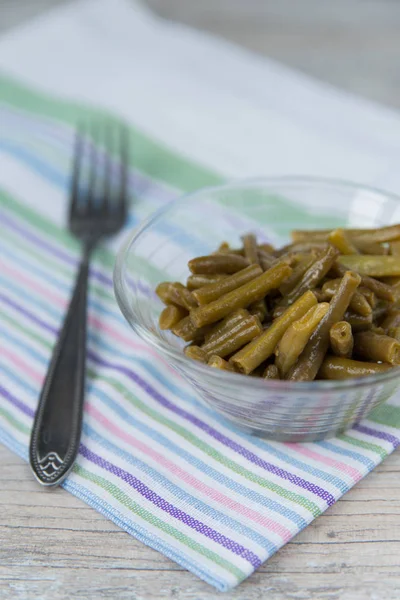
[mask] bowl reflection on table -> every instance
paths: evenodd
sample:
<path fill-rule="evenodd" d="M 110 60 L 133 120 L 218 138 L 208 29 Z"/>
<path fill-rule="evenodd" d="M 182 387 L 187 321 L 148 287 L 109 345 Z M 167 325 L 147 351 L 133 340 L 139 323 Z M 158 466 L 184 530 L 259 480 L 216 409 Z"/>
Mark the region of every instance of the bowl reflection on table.
<path fill-rule="evenodd" d="M 224 240 L 237 247 L 241 244 L 240 236 L 249 231 L 255 232 L 259 240 L 279 245 L 287 243 L 292 229 L 332 228 L 342 226 L 367 228 L 400 222 L 400 198 L 372 188 L 339 181 L 310 178 L 283 177 L 235 183 L 201 190 L 170 203 L 133 232 L 119 253 L 114 272 L 115 293 L 122 312 L 136 333 L 155 347 L 160 354 L 193 385 L 202 400 L 242 430 L 282 441 L 312 441 L 342 431 L 356 423 L 381 402 L 389 398 L 400 387 L 400 368 L 365 378 L 337 381 L 292 382 L 267 380 L 214 369 L 186 357 L 182 352 L 183 342 L 171 333 L 159 329 L 157 321 L 163 305 L 153 290 L 160 281 L 185 281 L 188 274 L 187 262 L 193 257 L 210 253 Z"/>

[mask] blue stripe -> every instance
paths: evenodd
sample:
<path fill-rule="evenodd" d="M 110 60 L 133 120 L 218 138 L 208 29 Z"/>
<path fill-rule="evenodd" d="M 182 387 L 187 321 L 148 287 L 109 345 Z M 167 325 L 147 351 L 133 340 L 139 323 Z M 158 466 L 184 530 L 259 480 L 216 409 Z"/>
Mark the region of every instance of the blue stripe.
<path fill-rule="evenodd" d="M 0 141 L 0 150 L 12 156 L 29 167 L 32 170 L 64 192 L 68 192 L 70 185 L 70 175 L 57 169 L 57 168 L 42 160 L 36 155 L 12 141 L 4 139 Z M 176 244 L 177 243 L 189 249 L 193 255 L 202 254 L 207 250 L 205 242 L 196 238 L 193 233 L 188 234 L 186 229 L 181 229 L 169 221 L 167 222 L 159 222 L 157 225 L 157 232 L 163 234 L 170 242 L 172 238 Z M 136 215 L 137 211 L 131 210 L 128 215 L 125 228 L 136 227 L 142 220 Z M 152 211 L 146 211 L 146 216 L 147 214 Z M 134 194 L 135 190 L 130 190 Z"/>
<path fill-rule="evenodd" d="M 355 452 L 351 450 L 345 449 L 329 441 L 320 441 L 314 443 L 320 446 L 335 453 L 351 458 L 367 466 L 368 470 L 371 471 L 376 467 L 376 464 L 369 458 L 359 453 Z"/>
<path fill-rule="evenodd" d="M 236 520 L 217 510 L 197 497 L 192 496 L 182 488 L 176 485 L 160 473 L 151 467 L 146 463 L 135 457 L 133 453 L 129 453 L 100 435 L 95 429 L 85 423 L 83 429 L 86 435 L 107 450 L 118 456 L 130 464 L 144 472 L 174 495 L 179 500 L 184 499 L 187 504 L 194 507 L 201 512 L 210 516 L 216 521 L 249 538 L 254 541 L 262 547 L 271 555 L 277 551 L 277 547 L 267 538 L 263 536 Z"/>
<path fill-rule="evenodd" d="M 116 509 L 102 498 L 96 495 L 92 490 L 77 483 L 69 477 L 60 485 L 65 489 L 95 509 L 113 522 L 123 530 L 132 535 L 142 542 L 165 555 L 204 580 L 212 585 L 216 586 L 219 590 L 224 591 L 231 587 L 231 583 L 221 578 L 216 578 L 214 573 L 184 553 L 148 531 L 122 514 Z M 4 429 L 0 425 L 0 442 L 28 463 L 28 448 L 16 440 Z M 73 478 L 79 476 L 74 473 Z"/>
<path fill-rule="evenodd" d="M 41 278 L 43 282 L 53 285 L 56 291 L 63 290 L 69 294 L 71 293 L 73 281 L 68 285 L 58 278 L 57 278 L 33 264 L 31 260 L 22 260 L 20 257 L 13 254 L 12 249 L 9 249 L 0 242 L 0 249 L 3 255 L 7 256 L 11 260 L 17 264 L 22 266 L 29 270 L 29 274 L 34 274 Z M 88 301 L 88 306 L 94 309 L 100 313 L 108 316 L 122 325 L 126 326 L 126 321 L 121 314 L 108 308 L 102 304 L 93 299 L 94 294 L 89 294 Z M 115 300 L 112 305 L 116 306 Z"/>
<path fill-rule="evenodd" d="M 98 348 L 124 359 L 130 358 L 146 370 L 155 380 L 163 385 L 168 391 L 185 398 L 194 405 L 201 408 L 207 414 L 234 433 L 238 433 L 236 429 L 214 411 L 210 409 L 197 400 L 194 396 L 189 395 L 167 378 L 155 367 L 153 362 L 142 359 L 136 355 L 118 351 L 115 347 L 111 346 L 101 339 L 89 332 L 88 337 L 90 342 L 93 342 Z M 266 450 L 278 458 L 312 475 L 330 483 L 344 493 L 350 489 L 350 486 L 343 480 L 333 475 L 311 466 L 279 450 L 274 446 L 264 441 L 240 432 L 240 437 L 246 440 L 256 447 L 262 450 Z M 56 310 L 47 306 L 40 297 L 39 302 L 33 301 L 45 310 L 56 316 L 58 322 L 61 317 L 61 313 Z M 11 284 L 8 289 L 15 289 L 15 286 Z M 18 294 L 22 292 L 22 288 L 15 292 Z"/>
<path fill-rule="evenodd" d="M 297 525 L 299 531 L 305 527 L 308 523 L 304 518 L 294 511 L 255 491 L 248 488 L 224 475 L 207 464 L 200 459 L 186 451 L 163 435 L 135 418 L 116 402 L 109 397 L 103 390 L 97 388 L 93 380 L 88 379 L 88 391 L 90 391 L 110 409 L 120 416 L 122 420 L 142 432 L 150 438 L 185 460 L 187 462 L 219 483 L 224 485 L 229 489 L 274 512 L 280 514 Z M 34 389 L 23 379 L 22 379 L 11 370 L 4 368 L 4 370 L 11 379 L 24 389 Z M 25 344 L 23 347 L 29 351 L 29 347 Z M 43 356 L 40 360 L 44 361 Z M 97 374 L 96 379 L 99 378 Z"/>
<path fill-rule="evenodd" d="M 195 574 L 208 583 L 214 586 L 221 591 L 226 591 L 232 587 L 232 582 L 216 577 L 214 573 L 178 549 L 168 544 L 163 540 L 131 520 L 108 503 L 101 497 L 96 495 L 92 490 L 77 483 L 70 477 L 62 483 L 62 487 L 94 508 L 122 529 L 150 547 L 164 554 L 169 558 Z M 80 475 L 74 474 L 74 478 Z"/>

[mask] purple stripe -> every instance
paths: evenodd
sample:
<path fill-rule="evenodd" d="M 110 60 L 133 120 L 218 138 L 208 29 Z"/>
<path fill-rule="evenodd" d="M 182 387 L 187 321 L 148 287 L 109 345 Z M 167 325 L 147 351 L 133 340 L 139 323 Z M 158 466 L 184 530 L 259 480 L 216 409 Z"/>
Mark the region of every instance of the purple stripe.
<path fill-rule="evenodd" d="M 159 508 L 189 527 L 246 560 L 255 568 L 261 565 L 262 561 L 250 550 L 246 548 L 200 521 L 196 519 L 170 503 L 160 496 L 132 474 L 113 464 L 91 451 L 81 443 L 80 450 L 80 454 L 90 461 L 116 476 L 137 491 L 139 494 Z"/>
<path fill-rule="evenodd" d="M 3 211 L 1 218 L 2 222 L 6 224 L 11 229 L 38 246 L 50 253 L 50 255 L 55 256 L 64 262 L 71 265 L 76 266 L 79 264 L 79 259 L 71 257 L 68 253 L 58 248 L 52 244 L 43 240 L 26 228 L 15 222 L 11 217 L 6 216 Z M 90 268 L 90 273 L 92 277 L 96 279 L 101 283 L 109 287 L 113 286 L 112 278 L 105 275 L 97 269 Z"/>
<path fill-rule="evenodd" d="M 2 106 L 1 111 L 7 115 L 7 121 L 14 119 L 19 124 L 23 123 L 25 130 L 28 126 L 33 130 L 36 135 L 38 134 L 50 144 L 62 146 L 68 157 L 73 150 L 75 135 L 75 129 L 67 125 L 54 121 L 50 121 L 46 118 L 40 117 L 36 115 L 33 117 L 22 113 L 14 108 Z M 171 189 L 160 182 L 154 180 L 132 167 L 129 168 L 128 179 L 132 188 L 138 193 L 143 193 L 149 189 L 154 189 L 157 197 L 162 202 L 167 202 L 176 197 L 177 191 Z M 119 161 L 115 158 L 112 163 L 113 170 L 117 171 L 119 167 Z"/>
<path fill-rule="evenodd" d="M 48 252 L 62 261 L 77 267 L 80 259 L 75 259 L 65 252 L 58 249 L 50 243 L 46 242 L 39 238 L 28 229 L 15 221 L 12 217 L 6 216 L 3 211 L 0 221 L 4 221 L 10 229 L 19 235 Z M 137 290 L 148 298 L 158 299 L 158 297 L 154 290 L 143 284 L 140 280 L 136 281 L 128 277 L 128 281 L 132 289 Z M 113 283 L 112 278 L 106 275 L 92 267 L 90 267 L 90 277 L 96 279 L 101 283 L 106 285 L 109 287 L 113 287 Z"/>
<path fill-rule="evenodd" d="M 26 404 L 19 400 L 14 396 L 7 390 L 2 386 L 0 384 L 0 394 L 6 399 L 13 405 L 20 410 L 25 414 L 30 417 L 33 418 L 35 412 L 29 407 Z"/>
<path fill-rule="evenodd" d="M 387 441 L 391 443 L 395 450 L 400 444 L 400 440 L 394 436 L 390 434 L 383 431 L 379 431 L 363 425 L 358 425 L 353 426 L 353 429 L 365 434 Z"/>
<path fill-rule="evenodd" d="M 236 452 L 258 466 L 292 483 L 297 486 L 310 492 L 326 501 L 329 506 L 333 505 L 335 501 L 334 497 L 328 491 L 281 468 L 262 459 L 233 440 L 224 435 L 196 417 L 180 408 L 163 396 L 132 370 L 124 366 L 111 363 L 103 359 L 97 354 L 88 350 L 88 357 L 96 364 L 112 369 L 125 375 L 136 383 L 151 397 L 163 406 L 192 423 L 207 433 L 215 439 Z M 18 304 L 1 294 L 0 298 L 6 303 L 35 323 L 53 333 L 57 333 L 57 330 Z"/>

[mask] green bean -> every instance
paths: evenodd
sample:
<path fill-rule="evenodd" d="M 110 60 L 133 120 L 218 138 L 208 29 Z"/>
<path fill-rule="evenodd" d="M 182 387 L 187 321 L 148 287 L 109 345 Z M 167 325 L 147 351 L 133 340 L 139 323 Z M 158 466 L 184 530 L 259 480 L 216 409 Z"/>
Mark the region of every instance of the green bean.
<path fill-rule="evenodd" d="M 392 302 L 395 300 L 395 292 L 392 287 L 378 280 L 371 277 L 360 275 L 362 274 L 358 273 L 361 277 L 361 285 L 369 289 L 374 292 L 377 297 Z M 336 261 L 333 266 L 331 271 L 332 271 L 338 276 L 343 277 L 346 271 L 346 267 L 340 263 Z"/>
<path fill-rule="evenodd" d="M 387 332 L 387 335 L 393 338 L 399 342 L 400 342 L 400 326 L 396 326 L 396 327 L 389 328 Z"/>
<path fill-rule="evenodd" d="M 291 238 L 293 243 L 300 243 L 304 242 L 306 243 L 311 241 L 314 243 L 322 243 L 327 241 L 329 233 L 333 230 L 331 229 L 322 229 L 320 230 L 295 230 L 291 231 Z"/>
<path fill-rule="evenodd" d="M 197 302 L 190 291 L 178 282 L 172 283 L 168 282 L 166 283 L 160 283 L 156 289 L 156 293 L 165 304 L 170 304 L 183 307 L 188 310 L 197 306 Z"/>
<path fill-rule="evenodd" d="M 354 337 L 354 352 L 359 356 L 366 359 L 374 361 L 380 361 L 394 365 L 400 365 L 400 343 L 394 339 L 386 335 L 380 335 L 371 331 L 358 332 Z"/>
<path fill-rule="evenodd" d="M 390 254 L 396 256 L 400 256 L 400 240 L 396 241 L 394 241 L 390 242 L 389 247 Z"/>
<path fill-rule="evenodd" d="M 258 250 L 258 255 L 259 263 L 264 271 L 265 271 L 272 267 L 273 265 L 276 261 L 276 257 L 262 250 Z"/>
<path fill-rule="evenodd" d="M 344 229 L 339 228 L 329 232 L 328 239 L 331 244 L 337 248 L 342 255 L 355 255 L 359 254 L 359 252 L 355 245 L 352 242 L 349 236 Z"/>
<path fill-rule="evenodd" d="M 159 323 L 160 329 L 164 330 L 168 330 L 173 328 L 181 320 L 188 315 L 187 310 L 182 307 L 175 306 L 173 305 L 169 305 L 163 310 L 159 318 Z"/>
<path fill-rule="evenodd" d="M 282 377 L 286 375 L 290 369 L 296 362 L 299 356 L 304 349 L 311 335 L 321 320 L 327 312 L 329 308 L 329 303 L 321 303 L 310 308 L 302 317 L 291 324 L 283 335 L 277 346 L 275 353 L 276 355 L 276 364 Z"/>
<path fill-rule="evenodd" d="M 258 250 L 259 250 L 263 251 L 269 254 L 272 254 L 275 250 L 274 246 L 268 243 L 261 243 L 263 244 L 258 244 Z"/>
<path fill-rule="evenodd" d="M 215 354 L 221 357 L 224 357 L 235 352 L 253 339 L 262 332 L 262 327 L 258 318 L 250 314 L 249 316 L 231 327 L 231 329 L 222 333 L 219 337 L 207 342 L 202 345 L 202 350 L 209 356 Z"/>
<path fill-rule="evenodd" d="M 301 296 L 308 290 L 315 288 L 328 272 L 338 256 L 338 250 L 330 246 L 319 256 L 307 270 L 302 278 L 294 288 L 278 303 L 277 308 L 281 309 L 291 305 L 295 300 Z M 274 317 L 276 314 L 274 310 Z"/>
<path fill-rule="evenodd" d="M 192 346 L 187 346 L 184 350 L 184 352 L 187 357 L 200 362 L 205 363 L 206 361 L 206 354 L 203 350 L 203 349 L 196 345 L 190 345 Z"/>
<path fill-rule="evenodd" d="M 292 273 L 281 285 L 279 289 L 280 293 L 284 296 L 293 290 L 293 289 L 299 282 L 303 277 L 305 273 L 311 266 L 316 260 L 314 256 L 310 255 L 305 255 L 293 269 Z"/>
<path fill-rule="evenodd" d="M 349 256 L 340 256 L 337 261 L 344 265 L 346 268 L 354 270 L 363 275 L 371 277 L 375 277 L 400 276 L 400 257 L 396 256 L 391 256 L 357 255 L 353 255 Z"/>
<path fill-rule="evenodd" d="M 198 257 L 189 261 L 188 265 L 191 272 L 195 274 L 230 274 L 235 273 L 248 266 L 249 264 L 247 259 L 239 255 L 222 253 L 206 256 Z"/>
<path fill-rule="evenodd" d="M 310 291 L 308 291 L 291 306 L 278 318 L 274 320 L 269 328 L 233 356 L 230 360 L 240 371 L 246 374 L 250 373 L 260 365 L 264 361 L 272 355 L 279 341 L 287 329 L 292 323 L 300 318 L 313 306 L 317 304 L 316 296 Z"/>
<path fill-rule="evenodd" d="M 348 307 L 351 299 L 361 280 L 360 276 L 349 271 L 344 276 L 336 295 L 331 299 L 328 311 L 319 323 L 310 338 L 304 350 L 300 356 L 297 362 L 287 375 L 287 379 L 300 381 L 313 380 L 316 376 L 329 346 L 329 332 L 331 327 L 334 323 L 343 319 L 344 314 Z"/>
<path fill-rule="evenodd" d="M 359 314 L 365 316 L 369 315 L 372 311 L 372 308 L 363 294 L 358 290 L 356 290 L 350 302 L 350 309 Z M 338 278 L 339 279 L 330 280 L 325 283 L 322 288 L 323 293 L 325 293 L 328 298 L 332 298 L 336 294 L 342 280 Z"/>
<path fill-rule="evenodd" d="M 385 335 L 386 333 L 386 332 L 383 328 L 376 325 L 372 325 L 370 329 L 370 331 L 381 335 Z"/>
<path fill-rule="evenodd" d="M 364 362 L 341 357 L 327 356 L 323 362 L 318 373 L 318 378 L 323 379 L 338 380 L 342 380 L 350 378 L 365 377 L 363 376 L 373 375 L 385 372 L 393 368 L 388 364 L 379 364 L 371 362 Z"/>
<path fill-rule="evenodd" d="M 354 342 L 351 326 L 347 321 L 339 321 L 331 326 L 330 331 L 330 345 L 332 350 L 334 354 L 341 357 L 350 358 L 352 354 Z"/>
<path fill-rule="evenodd" d="M 279 371 L 276 365 L 272 364 L 267 366 L 263 374 L 264 379 L 275 380 L 279 380 L 280 376 Z"/>
<path fill-rule="evenodd" d="M 172 332 L 179 337 L 181 337 L 184 341 L 189 342 L 195 341 L 198 342 L 202 342 L 206 334 L 210 331 L 210 327 L 198 327 L 194 326 L 191 320 L 190 315 L 185 317 L 180 321 L 172 328 Z"/>
<path fill-rule="evenodd" d="M 228 331 L 239 322 L 249 317 L 249 312 L 245 309 L 240 309 L 235 311 L 230 314 L 224 319 L 211 326 L 209 332 L 205 337 L 205 343 L 212 341 L 220 337 L 224 332 Z"/>
<path fill-rule="evenodd" d="M 390 276 L 392 277 L 387 277 L 381 278 L 381 282 L 382 280 L 384 283 L 389 285 L 395 288 L 396 287 L 398 287 L 400 283 L 400 277 L 398 276 Z"/>
<path fill-rule="evenodd" d="M 198 274 L 196 275 L 190 275 L 187 280 L 187 288 L 192 291 L 199 288 L 209 284 L 219 282 L 228 277 L 228 275 L 221 274 L 213 275 Z"/>
<path fill-rule="evenodd" d="M 362 331 L 367 330 L 371 328 L 373 323 L 373 313 L 367 316 L 362 316 L 358 314 L 351 311 L 346 311 L 343 320 L 345 320 L 351 325 L 353 333 L 358 331 Z"/>
<path fill-rule="evenodd" d="M 192 292 L 194 297 L 200 305 L 204 305 L 216 300 L 227 293 L 239 288 L 250 281 L 253 280 L 262 274 L 262 268 L 258 265 L 251 265 L 232 275 L 228 276 L 224 279 L 204 286 Z"/>
<path fill-rule="evenodd" d="M 275 256 L 279 257 L 290 252 L 291 253 L 310 253 L 311 251 L 315 251 L 319 252 L 328 250 L 329 244 L 326 242 L 317 242 L 310 240 L 297 243 L 289 244 L 275 251 Z"/>
<path fill-rule="evenodd" d="M 268 313 L 264 299 L 262 299 L 250 305 L 249 305 L 248 309 L 249 313 L 258 317 L 261 323 L 264 321 L 267 316 Z"/>
<path fill-rule="evenodd" d="M 353 239 L 353 243 L 356 248 L 363 254 L 380 255 L 388 255 L 388 248 L 378 243 L 374 242 L 372 243 L 366 240 L 362 240 L 361 238 Z"/>
<path fill-rule="evenodd" d="M 209 359 L 207 364 L 211 367 L 232 372 L 236 372 L 233 366 L 228 362 L 219 356 L 215 355 L 214 355 L 209 358 Z"/>
<path fill-rule="evenodd" d="M 256 238 L 254 234 L 249 234 L 242 236 L 242 239 L 244 251 L 244 257 L 248 260 L 250 264 L 259 264 L 259 260 L 257 242 Z"/>
<path fill-rule="evenodd" d="M 238 288 L 227 293 L 206 305 L 199 306 L 191 311 L 190 317 L 194 326 L 199 327 L 213 323 L 225 317 L 231 312 L 240 308 L 244 308 L 266 296 L 269 291 L 273 289 L 277 289 L 283 280 L 291 274 L 292 270 L 288 265 L 276 265 L 258 277 L 250 281 Z"/>
<path fill-rule="evenodd" d="M 396 225 L 387 226 L 379 228 L 368 230 L 354 231 L 354 240 L 356 244 L 357 239 L 365 240 L 371 243 L 378 243 L 394 241 L 398 240 L 400 237 L 400 224 L 394 224 Z"/>
<path fill-rule="evenodd" d="M 362 294 L 366 299 L 371 307 L 371 308 L 375 308 L 377 301 L 376 297 L 373 291 L 363 286 L 360 286 L 357 291 L 357 292 L 362 293 Z"/>
<path fill-rule="evenodd" d="M 231 253 L 231 249 L 229 243 L 223 240 L 215 252 L 216 253 Z"/>
<path fill-rule="evenodd" d="M 390 328 L 396 327 L 400 326 L 400 310 L 398 309 L 389 309 L 385 318 L 381 324 L 381 327 L 386 330 Z"/>
<path fill-rule="evenodd" d="M 373 311 L 373 320 L 376 324 L 377 323 L 383 320 L 387 315 L 391 308 L 391 305 L 390 305 L 384 301 L 379 301 Z"/>

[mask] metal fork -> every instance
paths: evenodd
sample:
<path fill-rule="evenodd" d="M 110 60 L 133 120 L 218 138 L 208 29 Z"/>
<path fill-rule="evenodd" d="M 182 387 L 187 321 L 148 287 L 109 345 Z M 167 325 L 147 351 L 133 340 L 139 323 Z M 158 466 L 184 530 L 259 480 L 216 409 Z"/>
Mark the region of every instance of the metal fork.
<path fill-rule="evenodd" d="M 104 141 L 104 145 L 120 157 L 116 176 L 112 158 L 100 151 L 98 145 L 88 140 L 87 129 L 81 127 L 77 129 L 70 198 L 69 229 L 82 243 L 82 256 L 71 301 L 55 347 L 39 401 L 30 440 L 30 462 L 34 475 L 40 483 L 46 486 L 56 486 L 65 478 L 74 465 L 80 442 L 85 388 L 87 292 L 90 257 L 94 249 L 103 237 L 117 233 L 125 222 L 128 202 L 127 185 L 128 142 L 126 130 L 121 126 L 116 133 L 115 125 L 104 124 L 91 128 L 92 138 Z M 82 183 L 84 168 L 87 164 L 88 183 L 84 189 Z"/>

